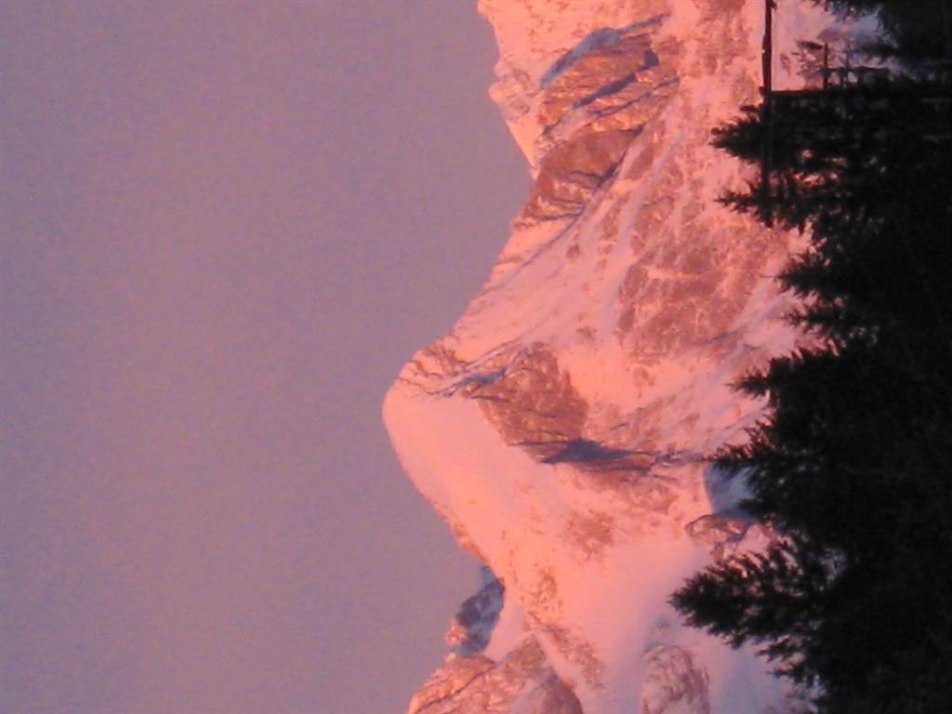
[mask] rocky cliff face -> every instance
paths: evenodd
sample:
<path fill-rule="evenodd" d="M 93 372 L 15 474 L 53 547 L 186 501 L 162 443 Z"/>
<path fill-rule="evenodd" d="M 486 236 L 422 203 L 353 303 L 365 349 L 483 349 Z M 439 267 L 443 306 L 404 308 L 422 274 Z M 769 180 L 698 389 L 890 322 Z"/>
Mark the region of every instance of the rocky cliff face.
<path fill-rule="evenodd" d="M 790 240 L 722 207 L 715 200 L 726 189 L 753 177 L 709 143 L 711 129 L 758 97 L 763 4 L 755 0 L 481 0 L 480 9 L 495 29 L 500 55 L 493 95 L 536 177 L 527 202 L 513 221 L 513 234 L 484 286 L 450 334 L 416 354 L 389 392 L 383 413 L 395 447 L 408 475 L 446 521 L 461 545 L 492 570 L 481 592 L 462 609 L 451 630 L 455 650 L 412 700 L 411 713 L 494 712 L 501 714 L 737 714 L 797 711 L 797 700 L 751 650 L 734 650 L 682 625 L 666 598 L 691 572 L 730 550 L 760 545 L 767 535 L 735 514 L 737 494 L 710 471 L 704 457 L 720 445 L 741 438 L 763 407 L 734 393 L 728 385 L 741 373 L 793 345 L 795 337 L 780 317 L 790 308 L 772 280 L 790 248 Z M 779 82 L 798 82 L 793 39 L 816 37 L 832 23 L 818 9 L 781 1 Z"/>

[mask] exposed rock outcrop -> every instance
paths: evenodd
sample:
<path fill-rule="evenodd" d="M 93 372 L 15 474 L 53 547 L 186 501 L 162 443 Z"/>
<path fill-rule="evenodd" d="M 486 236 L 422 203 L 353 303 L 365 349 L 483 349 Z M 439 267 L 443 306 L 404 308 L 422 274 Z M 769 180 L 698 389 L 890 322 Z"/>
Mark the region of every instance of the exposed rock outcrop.
<path fill-rule="evenodd" d="M 795 711 L 797 704 L 754 651 L 732 649 L 682 625 L 666 600 L 688 574 L 737 547 L 754 547 L 765 536 L 731 511 L 738 495 L 710 473 L 705 454 L 742 437 L 763 408 L 729 388 L 739 374 L 794 345 L 796 337 L 781 317 L 791 307 L 772 280 L 794 240 L 726 209 L 716 201 L 723 191 L 750 178 L 735 161 L 710 146 L 710 130 L 758 97 L 762 3 L 749 0 L 481 0 L 479 7 L 493 26 L 501 47 L 493 93 L 536 178 L 529 197 L 487 282 L 449 335 L 415 355 L 385 399 L 385 419 L 403 467 L 467 549 L 492 568 L 505 586 L 505 604 L 486 648 L 458 627 L 455 653 L 418 693 L 410 712 L 737 714 Z M 810 4 L 780 3 L 813 37 L 833 21 Z"/>

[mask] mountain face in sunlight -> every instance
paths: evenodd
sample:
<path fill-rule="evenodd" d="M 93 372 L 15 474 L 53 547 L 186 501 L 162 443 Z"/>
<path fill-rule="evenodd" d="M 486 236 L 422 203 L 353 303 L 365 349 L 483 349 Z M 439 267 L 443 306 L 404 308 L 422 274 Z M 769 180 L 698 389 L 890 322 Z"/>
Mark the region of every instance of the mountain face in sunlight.
<path fill-rule="evenodd" d="M 781 318 L 791 307 L 772 280 L 792 246 L 793 236 L 772 232 L 716 203 L 723 191 L 755 178 L 710 144 L 710 130 L 759 98 L 763 2 L 747 0 L 481 0 L 480 9 L 495 30 L 500 53 L 492 94 L 530 166 L 535 182 L 487 282 L 448 335 L 422 350 L 408 363 L 387 396 L 383 415 L 406 473 L 446 521 L 460 544 L 489 569 L 482 591 L 466 602 L 450 628 L 454 650 L 410 703 L 412 714 L 491 712 L 502 714 L 756 714 L 800 711 L 799 699 L 750 648 L 736 650 L 682 625 L 666 598 L 689 574 L 737 549 L 762 547 L 769 535 L 737 514 L 737 485 L 720 482 L 704 460 L 716 447 L 742 439 L 763 408 L 730 390 L 735 377 L 794 345 L 796 336 Z M 780 1 L 775 85 L 804 82 L 796 42 L 835 32 L 833 20 L 812 6 Z"/>

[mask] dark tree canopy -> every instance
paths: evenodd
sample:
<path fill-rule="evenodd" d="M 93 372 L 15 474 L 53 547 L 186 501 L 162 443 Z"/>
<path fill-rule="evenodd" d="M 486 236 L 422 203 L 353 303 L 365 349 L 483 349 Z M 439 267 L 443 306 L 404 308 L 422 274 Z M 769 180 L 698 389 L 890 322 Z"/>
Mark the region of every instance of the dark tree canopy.
<path fill-rule="evenodd" d="M 952 543 L 952 122 L 950 88 L 896 79 L 877 87 L 804 92 L 778 99 L 773 107 L 773 161 L 766 185 L 724 197 L 729 204 L 777 224 L 800 228 L 809 236 L 809 248 L 793 258 L 781 277 L 782 286 L 801 298 L 802 309 L 790 318 L 816 337 L 816 346 L 773 360 L 766 369 L 742 378 L 738 388 L 767 400 L 769 410 L 746 444 L 717 454 L 718 465 L 747 479 L 750 495 L 745 508 L 775 529 L 778 538 L 766 553 L 730 557 L 695 576 L 671 598 L 688 621 L 736 644 L 759 642 L 782 673 L 817 689 L 817 711 L 832 714 L 946 714 L 952 711 Z M 749 110 L 734 123 L 717 131 L 714 143 L 750 163 L 760 160 L 765 129 L 759 111 Z M 887 4 L 897 18 L 928 3 L 901 1 Z M 877 3 L 853 0 L 834 4 L 856 8 Z"/>
<path fill-rule="evenodd" d="M 952 57 L 952 3 L 948 0 L 822 0 L 823 4 L 846 13 L 859 14 L 878 12 L 887 34 L 886 40 L 894 53 L 910 58 Z"/>

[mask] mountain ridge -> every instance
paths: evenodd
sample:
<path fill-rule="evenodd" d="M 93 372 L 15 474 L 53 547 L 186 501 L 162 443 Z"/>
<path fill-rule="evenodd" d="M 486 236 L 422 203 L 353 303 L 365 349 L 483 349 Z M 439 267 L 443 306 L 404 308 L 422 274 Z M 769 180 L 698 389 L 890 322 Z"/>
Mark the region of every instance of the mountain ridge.
<path fill-rule="evenodd" d="M 792 306 L 772 279 L 798 239 L 730 211 L 716 201 L 725 189 L 751 178 L 740 165 L 710 146 L 710 130 L 758 97 L 760 3 L 729 0 L 571 2 L 567 0 L 482 0 L 478 6 L 493 26 L 501 50 L 492 94 L 535 175 L 529 198 L 514 220 L 511 236 L 484 286 L 449 334 L 416 354 L 387 393 L 383 415 L 404 470 L 447 523 L 460 545 L 491 569 L 505 588 L 504 604 L 484 651 L 453 652 L 411 703 L 410 714 L 462 712 L 605 714 L 777 714 L 802 710 L 802 702 L 749 647 L 736 650 L 683 626 L 666 599 L 687 576 L 728 551 L 762 547 L 769 534 L 735 513 L 739 483 L 723 483 L 705 460 L 712 449 L 742 438 L 764 407 L 729 388 L 738 375 L 795 346 L 798 336 L 782 317 Z M 835 18 L 788 1 L 798 32 L 811 37 L 838 27 Z"/>

